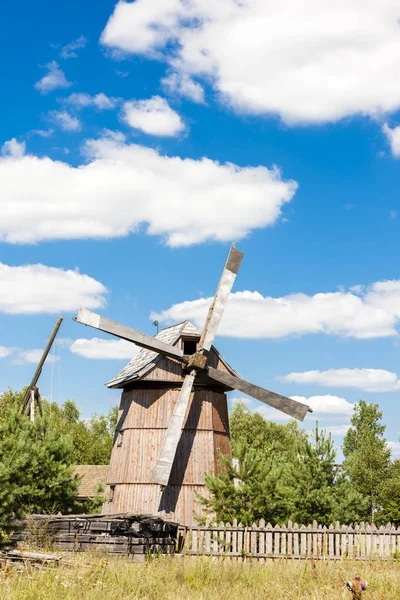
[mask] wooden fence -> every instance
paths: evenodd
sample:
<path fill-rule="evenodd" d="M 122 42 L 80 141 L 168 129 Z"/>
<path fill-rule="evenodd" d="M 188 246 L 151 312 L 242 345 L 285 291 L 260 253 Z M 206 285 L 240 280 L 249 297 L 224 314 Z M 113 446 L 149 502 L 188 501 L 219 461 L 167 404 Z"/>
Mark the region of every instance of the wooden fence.
<path fill-rule="evenodd" d="M 232 525 L 223 523 L 200 527 L 191 527 L 181 532 L 184 538 L 183 552 L 189 555 L 203 555 L 219 557 L 252 558 L 258 559 L 279 558 L 306 559 L 304 558 L 329 559 L 353 558 L 359 560 L 400 558 L 400 530 L 390 524 L 378 528 L 374 525 L 362 523 L 352 526 L 342 526 L 338 523 L 326 527 L 319 526 L 315 521 L 312 525 L 302 526 L 289 522 L 287 526 L 273 526 L 261 520 L 259 524 L 254 524 L 250 527 L 244 527 L 235 520 Z"/>

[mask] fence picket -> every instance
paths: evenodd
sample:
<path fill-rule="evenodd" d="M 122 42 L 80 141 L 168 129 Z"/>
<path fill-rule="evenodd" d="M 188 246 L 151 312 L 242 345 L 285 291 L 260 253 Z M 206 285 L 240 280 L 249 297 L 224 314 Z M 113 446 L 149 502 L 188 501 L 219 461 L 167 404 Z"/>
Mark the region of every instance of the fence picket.
<path fill-rule="evenodd" d="M 299 556 L 300 553 L 299 548 L 299 534 L 297 530 L 300 528 L 296 522 L 294 525 L 293 541 L 293 552 L 295 557 Z"/>
<path fill-rule="evenodd" d="M 272 553 L 272 527 L 270 523 L 269 522 L 267 526 L 266 541 L 266 553 L 267 555 L 271 555 Z"/>

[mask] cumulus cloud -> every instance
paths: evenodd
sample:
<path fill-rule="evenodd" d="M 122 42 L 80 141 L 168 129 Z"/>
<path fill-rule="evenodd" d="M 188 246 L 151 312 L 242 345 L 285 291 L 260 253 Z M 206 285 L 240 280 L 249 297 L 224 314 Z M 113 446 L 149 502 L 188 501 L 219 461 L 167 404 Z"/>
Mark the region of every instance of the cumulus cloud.
<path fill-rule="evenodd" d="M 389 142 L 393 156 L 397 158 L 400 157 L 400 125 L 394 128 L 390 128 L 387 123 L 382 126 L 383 132 L 386 136 Z"/>
<path fill-rule="evenodd" d="M 397 0 L 338 0 L 334 2 L 281 0 L 247 0 L 243 2 L 236 0 L 193 0 L 189 3 L 185 0 L 138 0 L 132 3 L 121 0 L 116 6 L 101 36 L 102 43 L 120 52 L 142 55 L 164 61 L 175 71 L 208 79 L 222 100 L 240 111 L 262 115 L 277 114 L 288 123 L 324 123 L 357 114 L 366 115 L 395 111 L 400 107 L 400 81 L 397 74 L 400 57 L 399 9 Z"/>
<path fill-rule="evenodd" d="M 318 293 L 312 296 L 298 293 L 276 298 L 263 296 L 258 292 L 245 291 L 232 293 L 219 330 L 220 335 L 242 338 L 279 338 L 291 335 L 302 335 L 312 333 L 319 333 L 360 339 L 393 336 L 397 335 L 396 327 L 400 318 L 400 280 L 376 282 L 368 287 L 353 287 L 353 292 L 341 291 L 329 293 Z M 201 329 L 203 325 L 212 298 L 201 298 L 196 300 L 181 302 L 159 313 L 152 313 L 151 318 L 168 324 L 188 319 L 195 323 Z"/>
<path fill-rule="evenodd" d="M 291 398 L 309 406 L 313 409 L 313 417 L 327 419 L 341 417 L 351 417 L 353 413 L 354 405 L 342 397 L 331 395 L 322 395 L 318 396 L 313 396 L 309 397 L 299 396 L 291 396 Z"/>
<path fill-rule="evenodd" d="M 89 359 L 122 360 L 130 360 L 139 352 L 140 348 L 134 344 L 123 340 L 107 340 L 94 337 L 90 339 L 77 339 L 71 344 L 70 349 L 73 353 Z"/>
<path fill-rule="evenodd" d="M 95 107 L 100 110 L 107 110 L 115 108 L 118 102 L 118 98 L 108 97 L 102 92 L 92 96 L 86 93 L 76 93 L 72 94 L 62 101 L 77 108 Z"/>
<path fill-rule="evenodd" d="M 400 441 L 388 441 L 388 445 L 390 448 L 392 453 L 392 457 L 397 459 L 400 458 Z"/>
<path fill-rule="evenodd" d="M 18 266 L 10 266 L 0 263 L 0 312 L 11 314 L 27 314 L 72 312 L 83 306 L 89 309 L 99 308 L 105 305 L 106 288 L 99 282 L 94 279 L 75 270 L 65 270 L 38 264 Z"/>
<path fill-rule="evenodd" d="M 51 137 L 54 133 L 54 129 L 46 129 L 48 130 L 36 129 L 38 130 L 33 130 L 29 133 L 37 135 L 41 137 L 46 138 Z"/>
<path fill-rule="evenodd" d="M 18 353 L 19 358 L 18 362 L 28 363 L 33 364 L 38 364 L 41 358 L 43 353 L 43 349 L 31 349 L 29 350 L 23 350 Z M 51 363 L 55 362 L 59 360 L 59 356 L 54 356 L 49 354 L 46 359 L 46 362 Z"/>
<path fill-rule="evenodd" d="M 15 137 L 11 139 L 5 142 L 2 147 L 1 151 L 1 155 L 5 157 L 20 158 L 24 156 L 26 152 L 26 142 L 18 142 Z"/>
<path fill-rule="evenodd" d="M 49 114 L 49 118 L 54 122 L 58 124 L 62 130 L 67 131 L 72 131 L 76 132 L 81 130 L 81 121 L 76 117 L 71 115 L 65 111 L 51 111 Z"/>
<path fill-rule="evenodd" d="M 0 358 L 3 358 L 8 356 L 12 354 L 14 350 L 15 349 L 7 347 L 1 346 L 0 347 Z"/>
<path fill-rule="evenodd" d="M 173 72 L 161 80 L 163 87 L 167 92 L 176 94 L 198 103 L 204 103 L 204 88 L 197 82 L 196 82 L 186 73 Z"/>
<path fill-rule="evenodd" d="M 85 47 L 87 43 L 87 38 L 82 34 L 80 37 L 74 40 L 62 47 L 60 55 L 61 54 L 62 59 L 77 58 L 77 54 L 76 51 Z"/>
<path fill-rule="evenodd" d="M 109 134 L 101 139 L 87 141 L 85 148 L 89 162 L 76 168 L 64 162 L 30 155 L 18 158 L 0 158 L 0 196 L 2 200 L 2 216 L 0 226 L 0 240 L 15 243 L 24 243 L 55 239 L 108 238 L 126 235 L 145 224 L 148 235 L 164 236 L 169 246 L 187 246 L 209 240 L 224 241 L 239 240 L 255 229 L 272 225 L 278 220 L 283 205 L 291 200 L 297 187 L 295 182 L 283 180 L 278 169 L 269 169 L 265 167 L 239 167 L 233 164 L 221 164 L 206 158 L 197 160 L 163 156 L 154 149 L 132 144 L 125 144 L 122 134 Z"/>
<path fill-rule="evenodd" d="M 317 419 L 328 422 L 333 421 L 345 421 L 344 426 L 348 426 L 346 425 L 353 413 L 354 405 L 342 397 L 331 395 L 323 395 L 307 397 L 295 395 L 289 397 L 295 400 L 310 406 L 313 410 L 312 416 L 309 415 L 305 423 L 311 419 Z M 291 420 L 289 416 L 275 409 L 256 401 L 253 402 L 258 406 L 253 410 L 258 413 L 268 420 L 279 420 L 284 421 Z M 239 400 L 244 401 L 241 397 Z M 325 428 L 325 424 L 321 427 Z"/>
<path fill-rule="evenodd" d="M 128 101 L 124 103 L 122 112 L 124 121 L 132 128 L 141 130 L 143 132 L 150 135 L 172 137 L 178 135 L 186 128 L 179 114 L 173 110 L 165 99 L 159 96 L 155 96 L 146 100 L 136 100 Z"/>
<path fill-rule="evenodd" d="M 395 373 L 381 369 L 355 369 L 343 368 L 341 369 L 331 369 L 324 371 L 315 370 L 304 372 L 294 372 L 279 378 L 280 380 L 300 384 L 313 384 L 328 387 L 345 387 L 361 389 L 370 392 L 388 392 L 395 391 L 400 389 L 400 381 Z"/>
<path fill-rule="evenodd" d="M 322 429 L 324 429 L 334 437 L 344 437 L 349 429 L 350 428 L 350 424 L 343 424 L 341 425 L 329 425 L 326 427 L 322 427 Z"/>
<path fill-rule="evenodd" d="M 67 80 L 64 73 L 56 61 L 52 61 L 46 65 L 48 72 L 42 79 L 35 83 L 35 89 L 39 90 L 42 94 L 46 94 L 56 89 L 67 88 L 73 84 Z"/>

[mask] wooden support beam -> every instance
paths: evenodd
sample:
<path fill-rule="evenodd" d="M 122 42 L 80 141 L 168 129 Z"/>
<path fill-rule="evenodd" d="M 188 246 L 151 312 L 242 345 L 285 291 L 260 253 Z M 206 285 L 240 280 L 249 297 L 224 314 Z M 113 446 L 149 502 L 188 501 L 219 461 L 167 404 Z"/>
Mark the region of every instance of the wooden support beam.
<path fill-rule="evenodd" d="M 109 319 L 85 309 L 81 308 L 78 313 L 78 317 L 74 318 L 75 321 L 94 328 L 117 337 L 133 343 L 139 346 L 166 356 L 181 360 L 183 363 L 183 350 L 152 337 L 113 321 Z"/>
<path fill-rule="evenodd" d="M 207 371 L 209 377 L 213 380 L 240 391 L 280 411 L 285 413 L 294 418 L 303 421 L 307 413 L 313 411 L 310 407 L 302 403 L 255 385 L 243 379 L 213 368 L 209 367 Z"/>
<path fill-rule="evenodd" d="M 168 427 L 156 464 L 153 471 L 151 481 L 165 487 L 168 485 L 169 480 L 178 445 L 181 435 L 185 417 L 189 403 L 195 378 L 196 372 L 194 369 L 191 373 L 186 375 L 177 401 L 171 418 Z"/>
<path fill-rule="evenodd" d="M 26 390 L 22 406 L 22 411 L 24 411 L 29 403 L 31 396 L 31 392 L 35 387 L 39 378 L 44 364 L 63 320 L 61 317 L 58 317 L 55 325 L 46 347 L 43 352 L 42 356 L 35 371 L 34 375 L 30 384 Z"/>
<path fill-rule="evenodd" d="M 232 244 L 216 293 L 208 313 L 202 334 L 198 347 L 200 352 L 209 352 L 213 343 L 215 337 L 232 289 L 235 280 L 244 255 L 243 253 L 235 249 L 234 244 Z"/>

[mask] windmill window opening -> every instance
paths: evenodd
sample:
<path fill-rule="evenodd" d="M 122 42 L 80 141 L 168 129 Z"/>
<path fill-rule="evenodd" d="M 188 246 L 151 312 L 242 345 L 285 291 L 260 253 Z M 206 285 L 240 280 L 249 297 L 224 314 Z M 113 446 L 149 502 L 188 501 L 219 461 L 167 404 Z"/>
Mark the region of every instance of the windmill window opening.
<path fill-rule="evenodd" d="M 183 342 L 183 349 L 184 355 L 190 355 L 194 354 L 197 350 L 198 339 L 184 339 Z"/>

